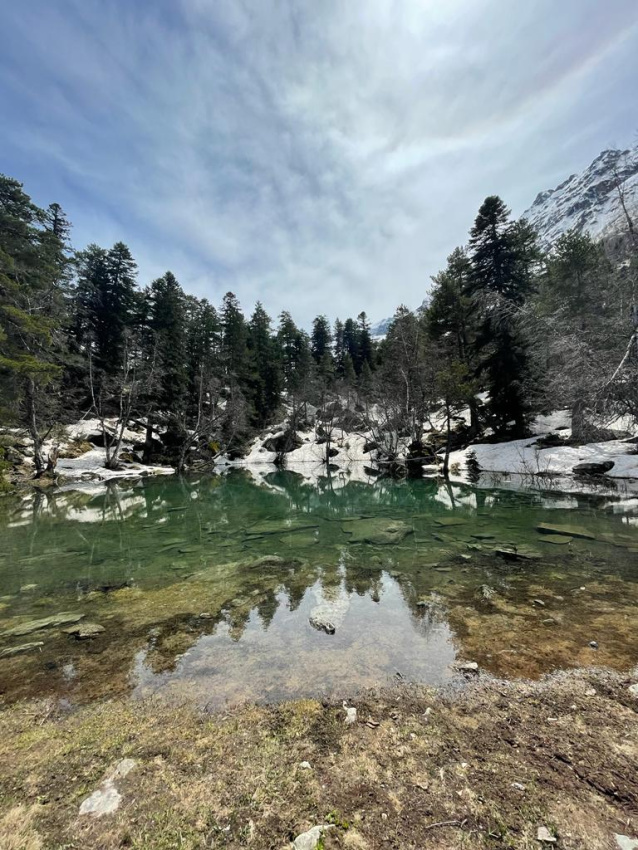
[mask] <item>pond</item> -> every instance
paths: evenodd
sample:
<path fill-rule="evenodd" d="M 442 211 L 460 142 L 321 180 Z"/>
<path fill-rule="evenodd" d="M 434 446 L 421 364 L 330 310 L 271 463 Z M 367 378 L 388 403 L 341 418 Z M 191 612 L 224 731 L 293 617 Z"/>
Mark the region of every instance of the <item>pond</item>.
<path fill-rule="evenodd" d="M 9 701 L 26 696 L 52 696 L 73 705 L 121 693 L 190 700 L 212 709 L 245 701 L 270 701 L 309 696 L 347 698 L 362 688 L 401 680 L 439 685 L 458 675 L 458 663 L 473 661 L 486 675 L 532 677 L 560 668 L 599 665 L 629 670 L 638 660 L 638 511 L 634 500 L 441 484 L 430 480 L 351 482 L 326 478 L 310 484 L 295 472 L 274 472 L 256 480 L 244 470 L 220 476 L 155 478 L 76 490 L 39 493 L 0 502 L 0 695 Z"/>

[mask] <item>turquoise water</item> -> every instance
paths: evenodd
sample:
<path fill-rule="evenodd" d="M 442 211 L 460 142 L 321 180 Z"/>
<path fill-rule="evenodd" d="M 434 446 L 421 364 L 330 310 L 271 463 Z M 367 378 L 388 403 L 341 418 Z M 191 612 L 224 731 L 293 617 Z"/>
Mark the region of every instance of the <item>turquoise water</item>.
<path fill-rule="evenodd" d="M 39 493 L 0 502 L 0 651 L 23 651 L 0 659 L 0 691 L 5 699 L 47 694 L 77 703 L 118 693 L 186 698 L 213 707 L 245 700 L 274 700 L 303 696 L 349 696 L 361 688 L 402 680 L 439 684 L 455 676 L 455 661 L 472 660 L 493 675 L 536 676 L 556 668 L 598 663 L 626 669 L 637 662 L 638 522 L 632 507 L 601 498 L 444 486 L 425 480 L 309 484 L 293 472 L 276 472 L 257 482 L 239 471 L 216 477 L 143 479 L 98 490 Z M 64 632 L 73 622 L 33 627 L 59 613 L 102 628 L 86 640 Z"/>

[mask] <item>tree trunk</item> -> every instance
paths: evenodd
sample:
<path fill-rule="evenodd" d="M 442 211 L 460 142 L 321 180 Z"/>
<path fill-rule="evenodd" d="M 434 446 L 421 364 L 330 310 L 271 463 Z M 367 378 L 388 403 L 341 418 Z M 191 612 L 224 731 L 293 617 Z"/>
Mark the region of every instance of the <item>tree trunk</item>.
<path fill-rule="evenodd" d="M 33 379 L 29 378 L 27 382 L 26 393 L 27 411 L 29 432 L 33 442 L 35 471 L 38 478 L 44 474 L 45 470 L 45 464 L 42 452 L 42 443 L 37 426 L 36 406 L 35 397 L 35 387 Z"/>
<path fill-rule="evenodd" d="M 145 440 L 143 452 L 143 463 L 148 464 L 152 461 L 153 443 L 153 424 L 149 419 L 147 422 L 145 434 Z"/>
<path fill-rule="evenodd" d="M 443 470 L 443 475 L 446 479 L 449 474 L 449 461 L 451 442 L 451 421 L 449 405 L 446 405 L 446 442 L 444 459 Z"/>

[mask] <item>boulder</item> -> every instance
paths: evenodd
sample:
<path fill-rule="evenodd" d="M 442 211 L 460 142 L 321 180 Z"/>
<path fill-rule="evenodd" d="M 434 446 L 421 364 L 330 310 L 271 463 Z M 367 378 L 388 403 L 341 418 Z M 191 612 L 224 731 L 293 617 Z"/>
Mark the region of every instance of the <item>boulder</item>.
<path fill-rule="evenodd" d="M 294 432 L 280 432 L 265 440 L 262 447 L 267 450 L 278 454 L 290 452 L 303 446 L 303 440 Z"/>
<path fill-rule="evenodd" d="M 602 475 L 610 471 L 615 465 L 614 461 L 603 461 L 599 462 L 585 462 L 578 464 L 572 468 L 572 472 L 576 475 Z"/>

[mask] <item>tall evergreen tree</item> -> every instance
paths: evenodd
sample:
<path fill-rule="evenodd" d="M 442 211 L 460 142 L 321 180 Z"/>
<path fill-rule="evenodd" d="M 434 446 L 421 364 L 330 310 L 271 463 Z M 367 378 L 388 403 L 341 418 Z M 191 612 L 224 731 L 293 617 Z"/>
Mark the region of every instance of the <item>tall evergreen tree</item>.
<path fill-rule="evenodd" d="M 33 203 L 18 181 L 0 174 L 0 381 L 5 414 L 27 427 L 34 444 L 36 474 L 42 474 L 47 467 L 42 451 L 43 430 L 61 415 L 56 389 L 64 361 L 64 341 L 61 331 L 65 310 L 63 282 L 67 263 L 65 239 L 47 227 L 47 214 Z"/>
<path fill-rule="evenodd" d="M 483 202 L 470 234 L 470 257 L 472 266 L 467 291 L 474 299 L 479 318 L 479 326 L 475 346 L 489 394 L 489 409 L 493 426 L 498 433 L 511 431 L 518 436 L 524 436 L 531 410 L 527 387 L 529 376 L 529 344 L 522 327 L 520 311 L 532 287 L 534 264 L 537 258 L 534 235 L 527 225 L 510 224 L 509 211 L 501 199 L 491 195 Z"/>
<path fill-rule="evenodd" d="M 251 398 L 255 413 L 254 424 L 258 427 L 264 427 L 279 406 L 283 384 L 282 366 L 278 347 L 272 333 L 271 320 L 260 302 L 257 302 L 249 326 L 249 349 L 252 359 Z"/>
<path fill-rule="evenodd" d="M 313 327 L 311 337 L 311 348 L 313 357 L 316 363 L 320 363 L 324 358 L 325 354 L 331 354 L 332 335 L 329 322 L 325 315 L 319 315 L 313 321 Z"/>

